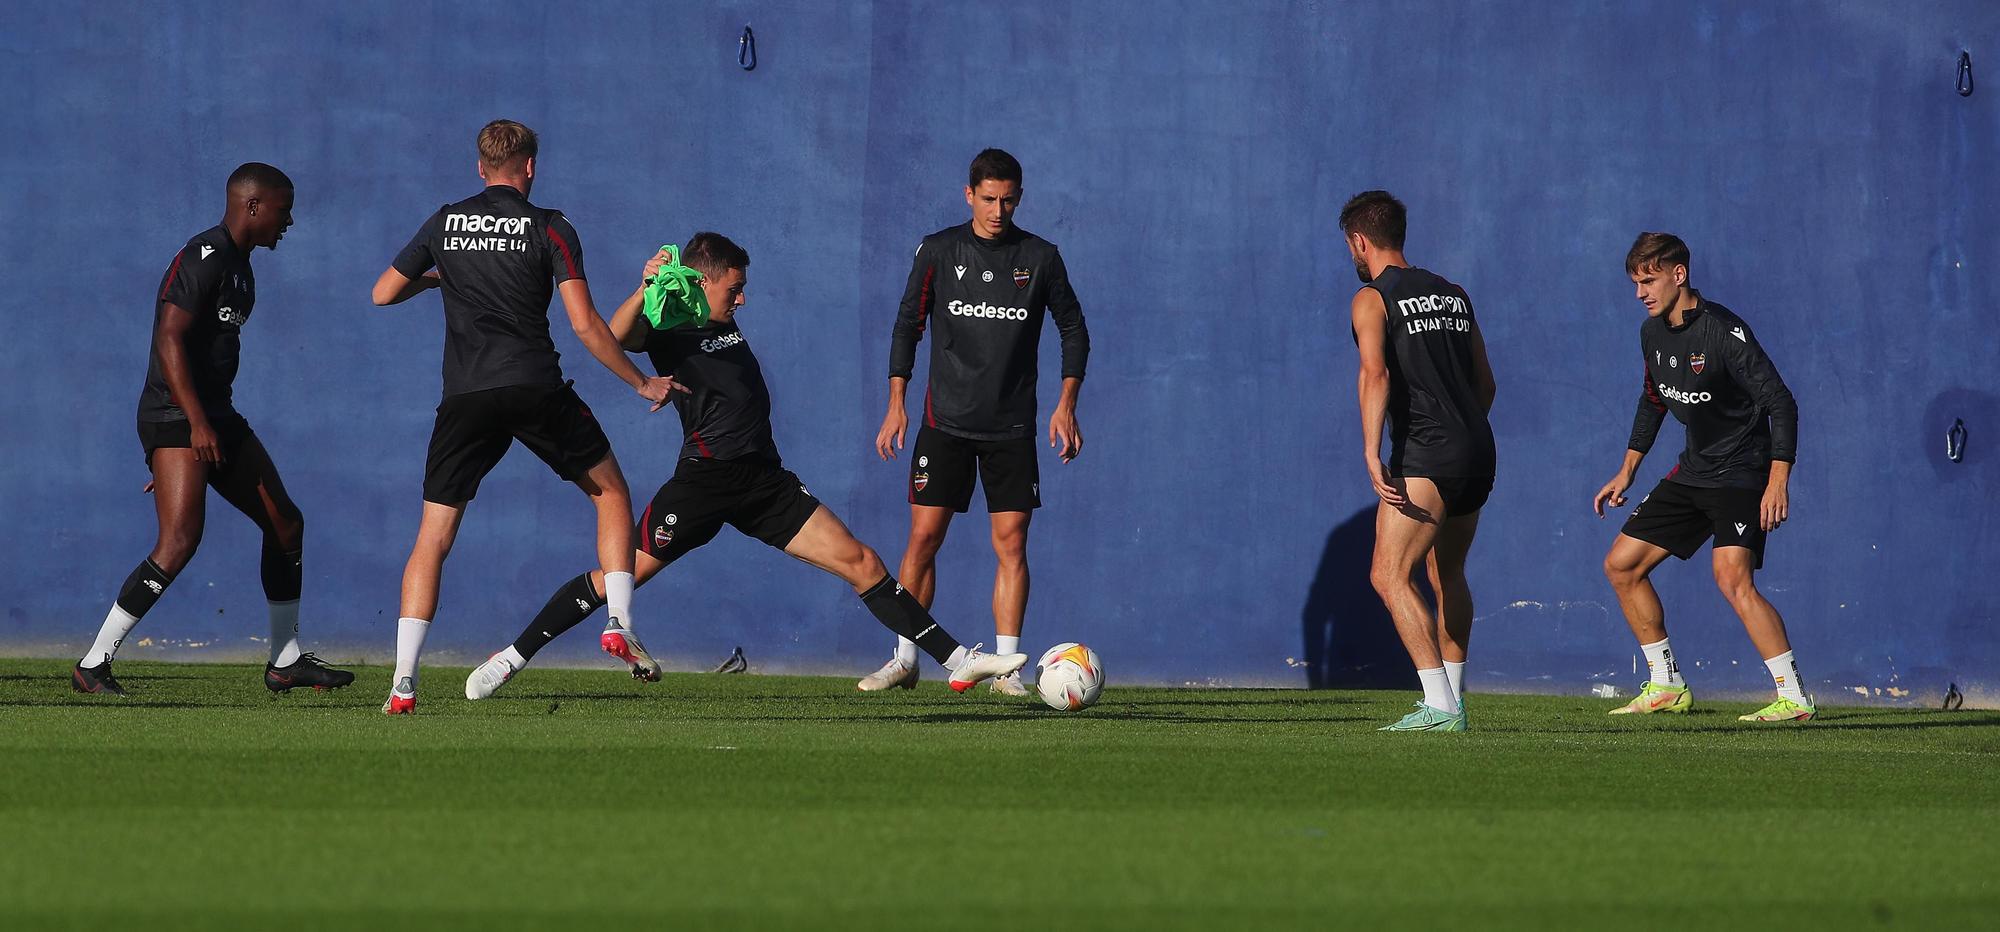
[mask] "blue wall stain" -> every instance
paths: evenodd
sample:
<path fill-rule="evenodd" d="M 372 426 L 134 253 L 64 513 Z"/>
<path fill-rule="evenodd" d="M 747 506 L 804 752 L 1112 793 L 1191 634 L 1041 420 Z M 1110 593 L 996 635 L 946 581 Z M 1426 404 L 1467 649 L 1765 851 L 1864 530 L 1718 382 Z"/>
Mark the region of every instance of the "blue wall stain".
<path fill-rule="evenodd" d="M 1089 451 L 1069 466 L 1045 457 L 1027 643 L 1089 640 L 1125 682 L 1307 685 L 1404 675 L 1360 572 L 1368 537 L 1345 303 L 1355 285 L 1332 219 L 1346 195 L 1383 186 L 1411 205 L 1410 258 L 1459 280 L 1475 298 L 1497 373 L 1501 477 L 1474 553 L 1473 687 L 1576 691 L 1598 678 L 1633 687 L 1635 650 L 1597 565 L 1617 525 L 1589 515 L 1588 498 L 1616 466 L 1634 403 L 1638 307 L 1621 272 L 1622 252 L 1640 229 L 1672 229 L 1693 245 L 1696 284 L 1752 321 L 1800 400 L 1803 427 L 1792 522 L 1774 537 L 1762 586 L 1788 618 L 1805 672 L 1821 693 L 2000 685 L 1995 389 L 1998 97 L 1954 94 L 1956 55 L 1994 37 L 2000 10 L 1977 0 L 1895 9 L 1861 0 L 1820 3 L 1026 3 L 1024 4 L 735 2 L 684 10 L 633 4 L 9 5 L 0 17 L 9 144 L 0 150 L 0 250 L 10 271 L 0 526 L 7 528 L 0 651 L 79 653 L 154 529 L 132 422 L 158 276 L 180 242 L 219 217 L 221 178 L 245 159 L 278 163 L 298 181 L 298 223 L 279 252 L 258 254 L 260 305 L 247 331 L 238 396 L 308 518 L 306 637 L 328 655 L 381 662 L 390 654 L 400 568 L 415 528 L 443 334 L 436 297 L 376 310 L 367 288 L 431 208 L 476 190 L 472 136 L 487 118 L 519 118 L 544 134 L 536 201 L 565 210 L 579 228 L 599 305 L 615 304 L 655 245 L 718 228 L 754 254 L 744 328 L 767 365 L 787 462 L 893 566 L 903 549 L 903 463 L 880 464 L 868 449 L 883 407 L 888 331 L 911 251 L 922 234 L 961 221 L 964 163 L 985 145 L 1008 147 L 1027 165 L 1020 224 L 1061 244 L 1090 318 L 1095 354 L 1080 413 Z M 874 666 L 888 638 L 840 583 L 727 534 L 640 593 L 639 622 L 681 667 L 710 665 L 740 643 L 762 669 L 856 673 Z M 517 451 L 484 483 L 447 570 L 433 659 L 476 659 L 506 641 L 553 587 L 590 562 L 591 515 L 583 497 Z M 255 656 L 264 628 L 254 529 L 217 502 L 200 555 L 138 631 L 127 656 Z M 1705 685 L 1755 691 L 1769 685 L 1740 626 L 1712 586 L 1704 557 L 1658 574 L 1677 648 Z M 567 370 L 600 414 L 640 499 L 669 472 L 677 435 L 585 355 L 557 318 Z M 987 639 L 991 555 L 977 505 L 942 553 L 937 616 L 968 640 Z M 1965 463 L 1943 460 L 1943 430 L 1960 417 L 1972 432 Z M 1641 476 L 1642 491 L 1669 467 L 1679 436 L 1670 429 Z M 743 24 L 757 28 L 760 68 L 735 66 Z M 592 657 L 581 636 L 552 649 L 561 660 Z M 1055 388 L 1053 336 L 1045 342 L 1044 406 Z"/>

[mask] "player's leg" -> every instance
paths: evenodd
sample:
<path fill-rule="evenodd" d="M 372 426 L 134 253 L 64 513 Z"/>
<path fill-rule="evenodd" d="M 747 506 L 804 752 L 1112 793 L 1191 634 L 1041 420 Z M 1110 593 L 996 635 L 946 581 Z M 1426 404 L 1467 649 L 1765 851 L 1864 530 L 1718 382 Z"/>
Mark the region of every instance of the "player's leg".
<path fill-rule="evenodd" d="M 226 468 L 211 472 L 209 482 L 224 500 L 248 517 L 262 532 L 260 574 L 269 609 L 270 639 L 264 683 L 274 693 L 300 687 L 326 689 L 343 687 L 354 681 L 352 672 L 333 669 L 299 648 L 299 612 L 302 583 L 303 516 L 286 491 L 272 459 L 259 439 L 246 428 L 245 435 L 230 453 Z"/>
<path fill-rule="evenodd" d="M 1032 511 L 1001 511 L 991 513 L 991 542 L 996 558 L 995 582 L 992 597 L 992 610 L 995 622 L 996 652 L 1004 654 L 1018 653 L 1031 582 L 1027 558 L 1028 535 Z M 1008 695 L 1027 696 L 1028 692 L 1017 673 L 993 679 L 992 690 Z"/>
<path fill-rule="evenodd" d="M 1813 699 L 1805 694 L 1782 617 L 1755 586 L 1754 577 L 1759 558 L 1757 552 L 1747 546 L 1717 546 L 1712 551 L 1713 570 L 1718 587 L 1739 616 L 1773 679 L 1778 698 L 1765 708 L 1740 718 L 1747 721 L 1790 721 L 1811 719 L 1815 712 Z"/>
<path fill-rule="evenodd" d="M 1430 479 L 1413 477 L 1399 480 L 1409 503 L 1400 508 L 1383 503 L 1378 506 L 1375 549 L 1371 566 L 1371 582 L 1391 616 L 1399 636 L 1418 671 L 1424 694 L 1419 710 L 1389 728 L 1396 730 L 1463 730 L 1463 718 L 1443 667 L 1436 626 L 1429 603 L 1420 593 L 1413 578 L 1416 567 L 1425 561 L 1438 535 L 1443 515 L 1443 500 L 1436 485 Z"/>
<path fill-rule="evenodd" d="M 423 504 L 420 526 L 403 574 L 399 610 L 395 666 L 392 675 L 392 691 L 384 706 L 386 714 L 413 713 L 421 651 L 438 606 L 442 567 L 453 545 L 464 514 L 465 502 L 442 504 L 427 500 Z"/>
<path fill-rule="evenodd" d="M 1480 511 L 1448 516 L 1441 526 L 1426 562 L 1432 589 L 1437 599 L 1437 628 L 1440 653 L 1451 689 L 1463 706 L 1463 680 L 1474 609 L 1472 597 L 1465 573 L 1465 567 L 1477 529 Z"/>
<path fill-rule="evenodd" d="M 1697 552 L 1710 536 L 1712 520 L 1692 496 L 1689 487 L 1663 480 L 1634 509 L 1604 559 L 1603 569 L 1616 594 L 1627 623 L 1648 663 L 1649 676 L 1636 698 L 1613 710 L 1609 714 L 1641 714 L 1657 712 L 1685 712 L 1692 707 L 1692 694 L 1683 678 L 1670 644 L 1664 620 L 1664 608 L 1649 576 L 1670 554 L 1685 560 Z"/>
<path fill-rule="evenodd" d="M 1664 608 L 1649 576 L 1672 553 L 1657 544 L 1621 533 L 1614 541 L 1603 562 L 1603 570 L 1614 590 L 1627 623 L 1648 663 L 1648 678 L 1638 695 L 1625 705 L 1612 710 L 1610 714 L 1643 714 L 1655 712 L 1684 712 L 1691 708 L 1692 695 L 1683 678 L 1669 642 L 1664 620 Z"/>
<path fill-rule="evenodd" d="M 72 669 L 72 688 L 79 692 L 126 695 L 108 666 L 126 637 L 152 607 L 196 552 L 204 529 L 206 484 L 210 465 L 197 460 L 192 449 L 185 446 L 153 448 L 148 455 L 158 530 L 154 550 L 127 576 L 90 649 Z"/>
<path fill-rule="evenodd" d="M 721 527 L 719 490 L 700 486 L 685 468 L 659 489 L 629 537 L 639 544 L 633 555 L 634 587 L 644 584 L 677 559 L 711 540 Z M 562 584 L 512 643 L 473 671 L 467 682 L 467 698 L 484 699 L 524 668 L 542 648 L 591 616 L 597 608 L 605 606 L 605 577 L 601 568 L 578 575 Z M 628 664 L 633 678 L 651 682 L 660 679 L 660 667 L 634 633 L 622 631 L 600 633 L 600 646 Z"/>
<path fill-rule="evenodd" d="M 943 544 L 953 516 L 968 511 L 975 478 L 976 459 L 970 442 L 927 426 L 920 429 L 911 456 L 907 489 L 910 506 L 910 525 L 907 543 L 896 575 L 902 586 L 927 610 L 935 596 L 935 556 Z M 898 637 L 895 654 L 880 668 L 856 683 L 862 691 L 876 691 L 898 686 L 912 688 L 918 675 L 918 647 L 910 639 Z"/>
<path fill-rule="evenodd" d="M 931 616 L 927 608 L 891 575 L 875 552 L 853 536 L 846 526 L 822 503 L 782 547 L 787 554 L 837 576 L 850 585 L 879 622 L 902 638 L 910 641 L 951 671 L 950 686 L 960 692 L 984 679 L 1012 674 L 1025 664 L 1027 657 L 1017 652 L 991 654 L 965 648 Z M 915 686 L 914 674 L 906 682 L 905 689 Z"/>
<path fill-rule="evenodd" d="M 976 443 L 980 478 L 990 512 L 991 542 L 997 561 L 992 599 L 997 653 L 1017 653 L 1031 586 L 1027 557 L 1028 535 L 1032 512 L 1040 507 L 1037 451 L 1033 438 Z M 1017 674 L 993 679 L 993 691 L 1022 697 L 1029 694 Z"/>
<path fill-rule="evenodd" d="M 620 468 L 607 446 L 605 455 L 575 483 L 591 498 L 597 517 L 598 578 L 607 608 L 607 622 L 600 635 L 600 648 L 629 665 L 635 677 L 656 682 L 660 667 L 645 649 L 634 629 L 631 606 L 632 594 L 635 587 L 633 529 L 630 495 Z"/>
<path fill-rule="evenodd" d="M 424 503 L 419 529 L 403 574 L 391 696 L 384 704 L 384 713 L 403 714 L 414 711 L 420 654 L 437 607 L 442 567 L 451 549 L 466 508 L 487 472 L 505 455 L 513 440 L 504 423 L 508 389 L 494 389 L 449 396 L 439 405 L 427 454 L 423 486 Z"/>

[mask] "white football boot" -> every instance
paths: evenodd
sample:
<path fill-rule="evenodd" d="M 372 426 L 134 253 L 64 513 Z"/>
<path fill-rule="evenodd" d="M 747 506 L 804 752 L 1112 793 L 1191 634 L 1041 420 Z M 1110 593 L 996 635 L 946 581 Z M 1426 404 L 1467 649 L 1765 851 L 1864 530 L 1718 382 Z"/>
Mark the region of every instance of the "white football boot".
<path fill-rule="evenodd" d="M 466 681 L 465 694 L 468 700 L 480 700 L 490 696 L 519 672 L 520 668 L 515 666 L 500 653 L 496 653 L 487 661 L 473 670 Z"/>
<path fill-rule="evenodd" d="M 1020 670 L 1029 658 L 1023 653 L 999 654 L 989 654 L 980 649 L 984 645 L 977 645 L 968 651 L 957 668 L 951 671 L 949 686 L 960 694 L 985 679 L 1013 674 Z"/>
<path fill-rule="evenodd" d="M 624 627 L 615 618 L 608 621 L 600 637 L 600 646 L 608 654 L 630 665 L 630 673 L 633 678 L 647 682 L 658 682 L 661 675 L 661 666 L 647 651 L 634 632 Z"/>
<path fill-rule="evenodd" d="M 1023 683 L 1018 671 L 995 677 L 989 681 L 989 687 L 992 692 L 1009 696 L 1022 697 L 1030 695 L 1030 691 Z"/>
<path fill-rule="evenodd" d="M 898 658 L 893 657 L 880 668 L 858 681 L 857 688 L 862 691 L 881 691 L 893 688 L 914 689 L 919 682 L 919 665 L 905 663 Z"/>

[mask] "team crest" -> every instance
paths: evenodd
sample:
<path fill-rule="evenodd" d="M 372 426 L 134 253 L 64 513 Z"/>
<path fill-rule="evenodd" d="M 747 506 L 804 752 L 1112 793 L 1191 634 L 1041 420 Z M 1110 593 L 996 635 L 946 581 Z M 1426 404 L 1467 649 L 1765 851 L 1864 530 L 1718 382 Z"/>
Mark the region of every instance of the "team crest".
<path fill-rule="evenodd" d="M 653 536 L 654 547 L 657 549 L 665 547 L 671 543 L 674 535 L 674 530 L 664 525 L 655 528 Z"/>
<path fill-rule="evenodd" d="M 1031 276 L 1031 270 L 1024 268 L 1015 268 L 1013 271 L 1013 278 L 1017 288 L 1025 288 L 1029 284 Z"/>
<path fill-rule="evenodd" d="M 1695 374 L 1700 374 L 1704 371 L 1705 365 L 1705 354 L 1693 353 L 1688 358 L 1689 369 Z"/>
<path fill-rule="evenodd" d="M 918 492 L 924 491 L 928 483 L 928 476 L 927 472 L 920 471 L 914 474 L 912 481 L 913 489 Z"/>

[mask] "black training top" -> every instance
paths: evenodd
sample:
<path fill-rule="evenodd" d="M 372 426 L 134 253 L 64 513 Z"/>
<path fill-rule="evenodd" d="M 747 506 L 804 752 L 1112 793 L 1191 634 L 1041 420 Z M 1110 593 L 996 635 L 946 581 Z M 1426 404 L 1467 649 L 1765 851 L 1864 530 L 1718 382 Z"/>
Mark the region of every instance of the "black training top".
<path fill-rule="evenodd" d="M 195 320 L 185 335 L 185 355 L 198 401 L 209 419 L 232 410 L 232 386 L 239 367 L 240 329 L 251 314 L 256 288 L 247 250 L 239 250 L 223 226 L 218 225 L 190 239 L 169 265 L 155 303 L 155 327 L 168 302 L 190 313 Z M 141 421 L 162 422 L 186 420 L 186 413 L 172 400 L 155 347 L 139 402 L 138 417 Z"/>
<path fill-rule="evenodd" d="M 889 375 L 908 379 L 913 371 L 916 347 L 928 325 L 934 328 L 923 424 L 975 441 L 1029 437 L 1035 433 L 1039 338 L 1045 317 L 1053 314 L 1060 333 L 1063 378 L 1083 378 L 1090 347 L 1085 321 L 1057 247 L 1039 237 L 1012 227 L 996 241 L 979 238 L 968 223 L 931 234 L 919 245 L 893 330 Z"/>
<path fill-rule="evenodd" d="M 1665 316 L 1649 317 L 1640 328 L 1645 370 L 1629 448 L 1642 454 L 1650 450 L 1667 410 L 1685 425 L 1686 446 L 1668 479 L 1691 486 L 1761 488 L 1768 482 L 1770 461 L 1794 462 L 1798 420 L 1797 403 L 1746 323 L 1726 308 L 1695 293 L 1699 306 L 1687 312 L 1682 327 L 1668 327 Z"/>
<path fill-rule="evenodd" d="M 562 384 L 559 357 L 550 336 L 548 310 L 557 283 L 584 278 L 582 250 L 574 229 L 559 211 L 537 207 L 512 186 L 495 185 L 468 199 L 439 208 L 395 259 L 392 267 L 412 280 L 434 266 L 439 269 L 447 329 L 443 368 L 445 396 L 507 386 Z"/>
<path fill-rule="evenodd" d="M 757 459 L 776 465 L 781 462 L 771 428 L 771 399 L 758 361 L 735 322 L 701 327 L 682 326 L 664 330 L 652 329 L 642 317 L 638 325 L 648 327 L 644 347 L 660 376 L 670 376 L 690 388 L 688 393 L 674 393 L 672 398 L 681 420 L 685 438 L 680 457 L 724 460 Z"/>
<path fill-rule="evenodd" d="M 1386 465 L 1393 476 L 1440 477 L 1485 477 L 1495 475 L 1496 457 L 1494 439 L 1478 389 L 1476 355 L 1477 323 L 1465 291 L 1456 284 L 1421 268 L 1389 267 L 1366 286 L 1381 294 L 1386 311 L 1385 355 L 1390 377 L 1389 412 L 1391 451 Z"/>

